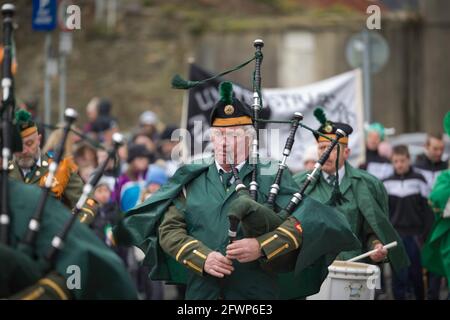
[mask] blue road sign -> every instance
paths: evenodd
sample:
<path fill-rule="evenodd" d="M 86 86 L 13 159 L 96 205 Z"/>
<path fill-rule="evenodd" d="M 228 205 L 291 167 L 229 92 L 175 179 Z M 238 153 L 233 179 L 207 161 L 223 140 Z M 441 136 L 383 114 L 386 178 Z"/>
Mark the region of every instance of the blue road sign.
<path fill-rule="evenodd" d="M 33 0 L 32 22 L 32 26 L 33 30 L 40 31 L 50 31 L 56 28 L 57 22 L 57 0 Z"/>

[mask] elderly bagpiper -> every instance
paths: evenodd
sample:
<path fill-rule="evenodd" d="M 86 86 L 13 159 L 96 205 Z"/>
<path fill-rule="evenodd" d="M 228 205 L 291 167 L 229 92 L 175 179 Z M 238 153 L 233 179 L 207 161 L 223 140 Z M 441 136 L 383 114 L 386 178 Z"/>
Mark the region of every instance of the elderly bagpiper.
<path fill-rule="evenodd" d="M 181 167 L 169 182 L 143 204 L 131 210 L 115 229 L 114 233 L 119 243 L 139 246 L 146 254 L 144 262 L 151 267 L 150 277 L 155 280 L 187 283 L 186 299 L 268 299 L 301 297 L 318 291 L 326 273 L 326 268 L 337 252 L 345 249 L 350 250 L 360 245 L 344 217 L 331 208 L 310 199 L 300 208 L 296 196 L 297 187 L 286 167 L 286 160 L 293 145 L 295 133 L 303 116 L 299 113 L 294 114 L 291 124 L 291 131 L 283 153 L 283 160 L 277 163 L 259 157 L 258 126 L 267 119 L 259 119 L 259 112 L 262 107 L 261 82 L 262 40 L 258 39 L 253 42 L 255 49 L 255 56 L 236 67 L 202 81 L 187 81 L 176 75 L 172 81 L 172 87 L 179 89 L 189 89 L 240 69 L 255 60 L 255 69 L 253 73 L 253 97 L 251 107 L 245 105 L 234 96 L 231 83 L 222 82 L 219 87 L 220 98 L 212 110 L 210 121 L 214 158 L 205 159 Z M 312 267 L 305 283 L 301 276 L 293 279 L 291 270 L 299 273 L 314 265 L 319 268 Z M 322 236 L 335 234 L 338 239 L 334 241 L 315 241 L 314 235 Z M 279 269 L 290 273 L 280 282 Z M 311 288 L 299 293 L 299 278 L 302 278 L 301 288 Z M 302 221 L 308 226 L 306 231 L 302 229 Z M 286 282 L 288 289 L 296 292 L 286 294 Z M 278 212 L 288 213 L 280 218 Z M 303 248 L 304 239 L 307 245 Z"/>
<path fill-rule="evenodd" d="M 146 254 L 145 262 L 150 266 L 152 279 L 187 283 L 186 299 L 274 299 L 278 297 L 279 291 L 276 274 L 262 269 L 259 261 L 255 261 L 261 254 L 258 241 L 248 241 L 247 245 L 257 247 L 259 252 L 254 258 L 243 251 L 238 261 L 226 256 L 226 249 L 229 243 L 228 231 L 229 223 L 227 214 L 230 205 L 237 196 L 235 189 L 236 180 L 232 172 L 231 163 L 235 165 L 239 179 L 248 185 L 252 179 L 252 166 L 249 162 L 249 154 L 250 144 L 255 133 L 249 108 L 233 96 L 231 84 L 226 82 L 220 85 L 221 98 L 216 104 L 211 114 L 211 137 L 214 148 L 214 158 L 203 159 L 200 163 L 189 164 L 182 167 L 175 173 L 174 177 L 145 203 L 129 211 L 115 232 L 116 238 L 123 243 L 131 243 L 140 247 Z M 267 195 L 276 171 L 276 164 L 272 162 L 257 163 L 258 199 L 263 202 L 267 200 Z M 285 172 L 282 177 L 282 185 L 275 206 L 285 206 L 291 194 L 295 191 L 295 184 L 289 173 Z M 301 244 L 301 232 L 296 230 L 294 235 L 286 235 L 278 245 L 283 248 L 286 239 L 294 249 Z M 280 250 L 272 250 L 272 256 L 277 255 Z M 259 174 L 265 170 L 273 174 Z M 277 249 L 275 242 L 269 247 Z M 240 229 L 237 236 L 242 237 Z M 187 275 L 187 279 L 181 278 Z"/>

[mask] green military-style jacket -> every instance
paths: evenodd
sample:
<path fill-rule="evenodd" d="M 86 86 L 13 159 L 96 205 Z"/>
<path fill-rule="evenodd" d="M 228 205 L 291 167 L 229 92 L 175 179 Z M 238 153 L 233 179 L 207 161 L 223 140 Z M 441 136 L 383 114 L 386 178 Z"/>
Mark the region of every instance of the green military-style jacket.
<path fill-rule="evenodd" d="M 364 171 L 354 168 L 346 162 L 345 165 L 345 174 L 339 186 L 341 193 L 347 201 L 341 204 L 336 206 L 336 209 L 343 213 L 349 222 L 353 231 L 359 238 L 363 246 L 359 249 L 341 253 L 337 259 L 346 260 L 372 249 L 374 244 L 378 241 L 384 244 L 397 240 L 398 246 L 389 250 L 388 257 L 394 269 L 398 270 L 405 267 L 410 263 L 400 237 L 391 224 L 389 220 L 388 197 L 385 189 L 381 181 Z M 306 194 L 318 201 L 325 203 L 330 199 L 333 188 L 324 178 L 321 173 L 318 178 L 308 186 Z M 304 172 L 294 176 L 294 179 L 301 187 L 306 179 L 308 173 Z"/>
<path fill-rule="evenodd" d="M 70 165 L 63 168 L 64 174 L 65 175 L 64 179 L 59 179 L 56 176 L 50 194 L 54 197 L 60 200 L 70 209 L 74 208 L 82 193 L 84 183 L 77 171 L 75 164 L 73 164 L 69 158 L 65 158 L 60 164 L 65 160 Z M 42 186 L 49 171 L 49 165 L 53 160 L 49 153 L 41 155 L 40 165 L 38 165 L 25 177 L 21 169 L 15 161 L 10 161 L 8 168 L 9 170 L 9 177 L 27 184 Z M 84 223 L 89 223 L 93 220 L 98 209 L 97 201 L 89 197 L 82 209 L 80 216 L 80 220 Z M 72 165 L 72 169 L 68 167 Z"/>

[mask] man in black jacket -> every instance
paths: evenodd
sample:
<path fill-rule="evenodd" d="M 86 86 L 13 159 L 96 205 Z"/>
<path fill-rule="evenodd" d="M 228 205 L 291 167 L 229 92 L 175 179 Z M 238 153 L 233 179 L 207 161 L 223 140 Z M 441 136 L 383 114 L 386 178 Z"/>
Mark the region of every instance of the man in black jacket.
<path fill-rule="evenodd" d="M 407 298 L 407 291 L 412 284 L 416 300 L 424 300 L 424 287 L 422 277 L 422 270 L 420 252 L 423 243 L 433 223 L 433 214 L 427 202 L 427 184 L 425 178 L 420 174 L 412 170 L 408 148 L 404 145 L 398 145 L 393 148 L 392 162 L 394 167 L 394 174 L 384 180 L 383 182 L 389 196 L 389 209 L 391 222 L 401 237 L 411 262 L 410 267 L 403 272 L 393 275 L 393 291 L 395 299 L 403 299 Z"/>

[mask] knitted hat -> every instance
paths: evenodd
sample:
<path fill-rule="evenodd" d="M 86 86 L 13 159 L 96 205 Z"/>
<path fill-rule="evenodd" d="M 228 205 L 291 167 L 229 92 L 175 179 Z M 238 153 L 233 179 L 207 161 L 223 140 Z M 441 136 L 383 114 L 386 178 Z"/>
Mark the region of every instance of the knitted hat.
<path fill-rule="evenodd" d="M 151 153 L 144 145 L 136 144 L 134 144 L 130 146 L 129 145 L 128 152 L 127 162 L 130 163 L 135 159 L 141 157 L 150 158 L 152 154 Z"/>
<path fill-rule="evenodd" d="M 368 132 L 374 131 L 378 133 L 380 137 L 380 140 L 383 141 L 385 136 L 385 129 L 383 125 L 380 123 L 377 122 L 370 124 L 367 129 L 367 133 Z"/>
<path fill-rule="evenodd" d="M 157 165 L 150 165 L 146 178 L 146 186 L 147 186 L 152 183 L 155 183 L 161 185 L 165 184 L 168 180 L 167 174 L 166 173 L 164 169 Z"/>

